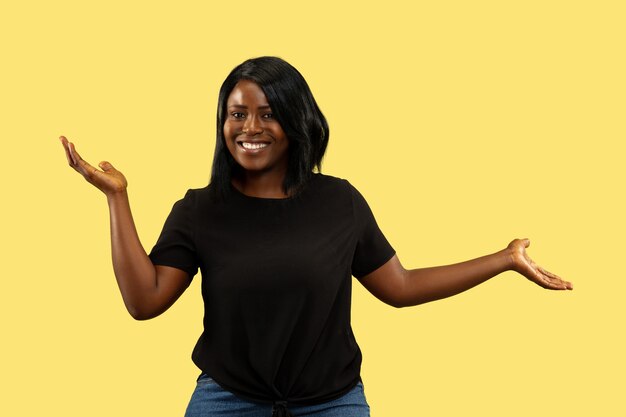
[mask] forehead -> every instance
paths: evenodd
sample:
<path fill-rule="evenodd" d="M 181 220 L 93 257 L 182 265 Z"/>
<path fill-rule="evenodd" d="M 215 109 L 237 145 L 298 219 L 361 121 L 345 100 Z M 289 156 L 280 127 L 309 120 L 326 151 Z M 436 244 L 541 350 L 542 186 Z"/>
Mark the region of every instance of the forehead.
<path fill-rule="evenodd" d="M 240 80 L 235 86 L 228 97 L 227 104 L 228 106 L 235 105 L 244 105 L 248 107 L 252 107 L 267 106 L 268 104 L 266 96 L 260 86 L 251 80 Z"/>

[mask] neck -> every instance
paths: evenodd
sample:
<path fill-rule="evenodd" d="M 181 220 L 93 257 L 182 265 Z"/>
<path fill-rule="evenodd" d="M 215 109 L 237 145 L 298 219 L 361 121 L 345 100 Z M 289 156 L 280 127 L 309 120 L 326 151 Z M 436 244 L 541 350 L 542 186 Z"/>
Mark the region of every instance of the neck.
<path fill-rule="evenodd" d="M 271 175 L 267 173 L 258 173 L 246 171 L 233 178 L 232 183 L 235 188 L 247 196 L 265 198 L 286 198 L 290 196 L 284 192 L 283 187 L 284 175 Z"/>

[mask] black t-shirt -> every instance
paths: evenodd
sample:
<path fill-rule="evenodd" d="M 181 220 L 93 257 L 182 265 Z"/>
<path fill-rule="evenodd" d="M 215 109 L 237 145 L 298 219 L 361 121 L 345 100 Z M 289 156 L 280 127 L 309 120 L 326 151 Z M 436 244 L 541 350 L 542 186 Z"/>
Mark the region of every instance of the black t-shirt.
<path fill-rule="evenodd" d="M 202 275 L 202 294 L 204 301 L 204 330 L 191 355 L 194 363 L 224 388 L 243 398 L 262 402 L 285 401 L 296 404 L 320 403 L 339 397 L 353 388 L 360 378 L 361 354 L 350 326 L 351 276 L 361 278 L 386 263 L 395 253 L 378 227 L 370 209 L 361 194 L 345 180 L 315 173 L 303 190 L 293 198 L 271 199 L 248 197 L 233 188 L 227 198 L 218 202 L 211 200 L 208 187 L 188 191 L 183 199 L 175 203 L 156 245 L 149 255 L 153 263 L 183 269 L 192 278 L 200 267 Z"/>

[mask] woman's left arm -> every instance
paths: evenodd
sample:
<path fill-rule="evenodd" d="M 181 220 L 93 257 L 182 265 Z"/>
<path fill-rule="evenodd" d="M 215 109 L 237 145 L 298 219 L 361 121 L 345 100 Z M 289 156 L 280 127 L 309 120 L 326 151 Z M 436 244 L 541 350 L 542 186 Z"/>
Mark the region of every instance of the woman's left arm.
<path fill-rule="evenodd" d="M 525 249 L 530 245 L 529 239 L 515 239 L 504 249 L 495 253 L 461 263 L 443 266 L 406 270 L 395 255 L 381 267 L 360 279 L 361 283 L 375 296 L 384 302 L 396 307 L 403 307 L 416 305 L 452 296 L 467 290 L 507 270 L 513 270 L 546 289 L 561 290 L 573 290 L 572 284 L 549 272 L 534 263 L 528 256 Z"/>

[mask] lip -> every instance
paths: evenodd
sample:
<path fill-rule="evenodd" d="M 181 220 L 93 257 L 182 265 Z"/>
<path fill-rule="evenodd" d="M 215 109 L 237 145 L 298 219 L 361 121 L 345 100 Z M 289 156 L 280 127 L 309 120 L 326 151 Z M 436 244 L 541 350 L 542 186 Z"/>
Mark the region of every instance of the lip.
<path fill-rule="evenodd" d="M 245 139 L 247 140 L 237 140 L 236 143 L 239 150 L 246 153 L 251 154 L 256 154 L 261 152 L 268 148 L 271 144 L 271 142 L 270 141 L 260 140 L 251 140 Z M 243 145 L 244 141 L 245 143 L 256 144 L 265 144 L 268 146 L 261 147 L 263 148 L 253 149 L 249 149 L 244 147 Z"/>

